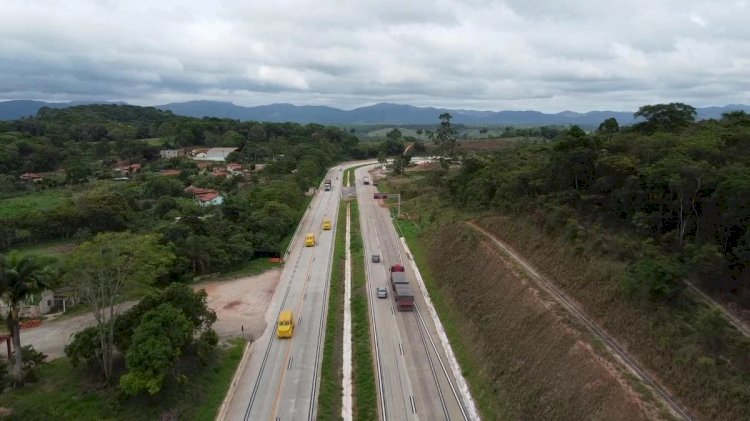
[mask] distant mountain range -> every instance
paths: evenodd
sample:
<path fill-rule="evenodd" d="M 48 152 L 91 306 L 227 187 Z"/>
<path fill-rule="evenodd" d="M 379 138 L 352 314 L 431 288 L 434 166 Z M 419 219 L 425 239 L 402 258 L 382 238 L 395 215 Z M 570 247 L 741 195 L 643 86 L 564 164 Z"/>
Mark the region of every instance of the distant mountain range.
<path fill-rule="evenodd" d="M 345 110 L 324 106 L 300 106 L 289 104 L 277 104 L 249 107 L 239 106 L 229 102 L 205 101 L 190 101 L 154 106 L 159 109 L 169 110 L 178 115 L 197 117 L 215 117 L 257 121 L 311 123 L 338 125 L 369 124 L 400 124 L 435 125 L 440 114 L 447 112 L 453 116 L 453 122 L 457 124 L 476 125 L 510 125 L 515 126 L 576 125 L 589 128 L 598 126 L 603 120 L 613 117 L 622 125 L 630 125 L 634 123 L 633 112 L 613 111 L 593 111 L 582 113 L 567 111 L 552 114 L 535 111 L 484 111 L 427 107 L 382 103 L 350 110 Z M 77 105 L 97 103 L 92 101 L 86 102 L 51 103 L 27 100 L 0 101 L 0 120 L 10 120 L 33 115 L 42 107 L 61 108 Z M 697 119 L 720 118 L 723 113 L 735 110 L 742 110 L 750 113 L 750 105 L 728 105 L 720 107 L 697 108 Z"/>

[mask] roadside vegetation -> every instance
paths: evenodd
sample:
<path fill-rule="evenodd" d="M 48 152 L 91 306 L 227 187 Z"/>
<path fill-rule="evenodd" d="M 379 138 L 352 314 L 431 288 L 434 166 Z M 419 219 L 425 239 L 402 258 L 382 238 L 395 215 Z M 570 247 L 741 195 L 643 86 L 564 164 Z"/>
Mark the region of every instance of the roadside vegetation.
<path fill-rule="evenodd" d="M 328 167 L 339 161 L 375 156 L 380 144 L 361 145 L 356 137 L 334 127 L 181 117 L 152 108 L 118 105 L 87 105 L 58 110 L 42 108 L 36 117 L 0 122 L 0 264 L 0 291 L 8 305 L 3 315 L 16 350 L 10 365 L 0 365 L 0 384 L 14 386 L 4 405 L 14 418 L 33 419 L 31 405 L 13 397 L 34 396 L 38 418 L 55 419 L 128 419 L 185 418 L 194 413 L 200 419 L 213 418 L 215 407 L 199 410 L 198 406 L 221 400 L 226 385 L 202 384 L 205 369 L 216 373 L 226 353 L 217 348 L 218 337 L 211 327 L 216 316 L 205 307 L 205 293 L 193 294 L 187 284 L 197 279 L 220 278 L 267 269 L 278 263 L 268 261 L 281 257 L 311 198 L 305 192 L 319 184 Z M 65 342 L 66 358 L 50 362 L 50 383 L 34 382 L 47 367 L 46 357 L 24 346 L 22 324 L 38 322 L 24 319 L 24 309 L 37 303 L 44 289 L 76 298 L 96 318 L 94 327 L 83 329 Z M 56 407 L 58 399 L 44 394 L 66 386 L 65 397 L 86 395 L 90 400 L 80 409 L 76 400 L 69 409 Z M 237 148 L 220 162 L 193 160 L 210 147 Z M 141 302 L 123 313 L 111 305 L 134 299 Z M 129 410 L 138 403 L 153 406 L 153 412 Z M 78 383 L 70 385 L 55 377 L 56 373 Z M 179 156 L 162 159 L 160 150 L 165 153 Z M 175 403 L 181 396 L 191 402 Z"/>
<path fill-rule="evenodd" d="M 9 419 L 38 420 L 134 420 L 177 419 L 209 421 L 214 419 L 229 386 L 244 349 L 244 342 L 238 338 L 225 347 L 219 347 L 213 360 L 205 366 L 187 359 L 177 367 L 186 380 L 181 382 L 174 378 L 168 379 L 159 395 L 153 397 L 143 396 L 129 398 L 121 395 L 117 389 L 97 387 L 96 375 L 72 366 L 68 358 L 60 358 L 43 365 L 37 371 L 38 382 L 32 387 L 10 390 L 0 396 L 0 405 L 12 411 Z"/>
<path fill-rule="evenodd" d="M 377 397 L 375 381 L 375 371 L 371 343 L 370 321 L 366 285 L 364 246 L 361 233 L 357 203 L 355 199 L 351 204 L 351 247 L 352 269 L 352 322 L 354 405 L 353 411 L 355 419 L 366 420 L 373 420 L 378 418 L 377 405 Z"/>
<path fill-rule="evenodd" d="M 345 245 L 346 223 L 346 208 L 347 202 L 342 201 L 339 206 L 339 212 L 336 226 L 335 243 L 332 264 L 327 320 L 321 372 L 321 383 L 318 398 L 317 416 L 319 420 L 332 420 L 341 419 L 342 397 L 343 334 L 344 290 Z"/>
<path fill-rule="evenodd" d="M 721 315 L 687 293 L 683 279 L 689 279 L 724 302 L 743 309 L 750 307 L 746 250 L 748 246 L 749 196 L 750 152 L 746 140 L 750 132 L 750 117 L 741 112 L 728 113 L 720 120 L 694 122 L 695 109 L 684 104 L 661 104 L 642 107 L 637 114 L 644 121 L 631 128 L 620 128 L 613 119 L 607 120 L 593 133 L 587 133 L 574 126 L 550 141 L 527 142 L 492 153 L 477 153 L 463 157 L 460 165 L 451 164 L 451 142 L 436 145 L 444 151 L 441 164 L 391 180 L 388 190 L 402 193 L 403 229 L 417 258 L 422 254 L 435 255 L 440 244 L 432 234 L 459 221 L 473 219 L 521 253 L 582 305 L 586 312 L 656 376 L 697 419 L 740 419 L 750 412 L 750 342 L 724 320 Z M 482 402 L 485 392 L 474 390 L 484 414 L 490 405 Z M 471 379 L 471 364 L 463 366 Z M 467 311 L 459 308 L 459 313 L 471 318 Z M 435 301 L 439 311 L 442 304 L 439 297 Z M 448 282 L 443 276 L 434 282 Z"/>

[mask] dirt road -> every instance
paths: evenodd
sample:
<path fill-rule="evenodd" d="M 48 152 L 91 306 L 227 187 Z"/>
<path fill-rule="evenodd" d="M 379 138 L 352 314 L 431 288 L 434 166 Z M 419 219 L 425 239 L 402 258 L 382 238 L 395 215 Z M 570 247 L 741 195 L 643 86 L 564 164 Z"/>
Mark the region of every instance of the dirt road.
<path fill-rule="evenodd" d="M 95 324 L 95 319 L 91 313 L 87 313 L 82 315 L 62 320 L 56 320 L 44 321 L 40 326 L 27 329 L 22 329 L 20 337 L 22 346 L 31 345 L 37 350 L 43 352 L 48 355 L 48 361 L 64 356 L 64 346 L 72 340 L 72 337 L 75 333 Z M 136 301 L 129 301 L 121 304 L 121 311 L 124 311 L 136 304 Z"/>
<path fill-rule="evenodd" d="M 223 340 L 242 335 L 242 327 L 247 338 L 255 338 L 261 335 L 266 325 L 264 318 L 266 310 L 280 278 L 281 269 L 273 269 L 258 275 L 230 280 L 207 282 L 193 285 L 194 289 L 205 289 L 208 294 L 208 304 L 217 314 L 218 318 L 213 327 Z M 94 316 L 89 313 L 63 320 L 50 320 L 35 328 L 21 330 L 21 345 L 33 345 L 35 349 L 47 354 L 49 360 L 64 356 L 64 346 L 71 341 L 73 334 L 95 324 Z M 122 312 L 136 304 L 136 301 L 122 303 Z"/>

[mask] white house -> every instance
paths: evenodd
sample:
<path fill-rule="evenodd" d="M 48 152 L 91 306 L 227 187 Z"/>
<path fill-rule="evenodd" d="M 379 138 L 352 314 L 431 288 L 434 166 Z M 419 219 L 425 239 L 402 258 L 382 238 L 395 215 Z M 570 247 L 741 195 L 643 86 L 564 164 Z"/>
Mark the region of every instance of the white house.
<path fill-rule="evenodd" d="M 206 194 L 196 195 L 195 197 L 199 204 L 204 207 L 210 206 L 221 205 L 223 202 L 223 197 L 217 193 L 204 193 Z"/>
<path fill-rule="evenodd" d="M 166 159 L 174 158 L 179 156 L 183 154 L 183 151 L 179 149 L 164 149 L 159 152 L 161 158 Z"/>
<path fill-rule="evenodd" d="M 225 161 L 228 155 L 239 149 L 237 148 L 229 148 L 221 147 L 219 148 L 211 148 L 204 152 L 200 151 L 194 154 L 193 159 L 197 160 L 216 161 Z"/>

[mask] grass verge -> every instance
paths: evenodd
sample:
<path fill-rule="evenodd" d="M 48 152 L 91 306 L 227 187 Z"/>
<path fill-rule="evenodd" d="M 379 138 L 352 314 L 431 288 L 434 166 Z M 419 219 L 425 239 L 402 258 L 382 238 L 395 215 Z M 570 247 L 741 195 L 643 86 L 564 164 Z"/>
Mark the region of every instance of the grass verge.
<path fill-rule="evenodd" d="M 319 390 L 317 416 L 318 420 L 328 420 L 341 419 L 342 393 L 343 326 L 344 290 L 345 240 L 345 233 L 346 215 L 345 206 L 346 202 L 342 201 L 340 205 L 335 238 L 332 266 L 325 339 L 322 363 L 320 392 Z"/>
<path fill-rule="evenodd" d="M 367 298 L 364 252 L 363 241 L 361 235 L 357 202 L 353 200 L 351 208 L 351 243 L 352 265 L 352 329 L 353 351 L 353 371 L 354 393 L 353 412 L 355 419 L 364 420 L 372 420 L 377 419 L 377 399 L 370 332 L 368 303 Z"/>
<path fill-rule="evenodd" d="M 503 419 L 502 410 L 497 406 L 492 385 L 485 376 L 481 375 L 483 367 L 473 358 L 465 345 L 465 337 L 460 333 L 462 327 L 458 321 L 464 319 L 454 308 L 447 303 L 428 266 L 426 245 L 422 239 L 423 227 L 411 221 L 399 219 L 395 219 L 397 226 L 397 230 L 405 239 L 418 267 L 433 304 L 459 364 L 463 375 L 469 385 L 481 416 L 488 419 Z M 495 416 L 488 417 L 488 413 Z"/>
<path fill-rule="evenodd" d="M 200 366 L 194 359 L 188 360 L 189 366 L 180 366 L 180 372 L 190 379 L 185 383 L 169 380 L 160 394 L 154 397 L 140 397 L 125 399 L 118 394 L 117 388 L 101 388 L 97 386 L 98 377 L 92 377 L 83 367 L 73 368 L 67 358 L 59 358 L 40 367 L 38 371 L 39 381 L 20 389 L 8 391 L 0 396 L 0 405 L 13 411 L 6 419 L 41 420 L 144 420 L 164 419 L 213 420 L 224 397 L 243 352 L 245 342 L 241 339 L 235 339 L 228 348 L 217 348 L 216 359 L 207 366 Z"/>

